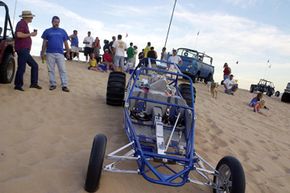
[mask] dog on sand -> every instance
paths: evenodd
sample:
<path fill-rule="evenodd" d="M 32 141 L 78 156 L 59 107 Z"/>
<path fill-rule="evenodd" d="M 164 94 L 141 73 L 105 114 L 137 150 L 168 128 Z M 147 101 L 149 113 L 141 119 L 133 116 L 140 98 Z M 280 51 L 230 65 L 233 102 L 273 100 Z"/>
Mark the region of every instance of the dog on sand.
<path fill-rule="evenodd" d="M 210 92 L 213 98 L 217 99 L 218 89 L 219 86 L 217 82 L 212 82 L 210 85 Z"/>

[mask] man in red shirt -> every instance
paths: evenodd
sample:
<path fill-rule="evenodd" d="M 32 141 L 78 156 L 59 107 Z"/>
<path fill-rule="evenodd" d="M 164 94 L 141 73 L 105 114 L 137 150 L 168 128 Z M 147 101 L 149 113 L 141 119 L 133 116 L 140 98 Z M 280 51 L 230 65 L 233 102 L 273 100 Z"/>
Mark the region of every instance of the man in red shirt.
<path fill-rule="evenodd" d="M 15 44 L 15 49 L 17 53 L 18 57 L 18 66 L 15 79 L 15 85 L 14 90 L 24 91 L 23 86 L 23 76 L 25 72 L 26 66 L 26 62 L 31 68 L 31 81 L 30 88 L 32 88 L 41 89 L 41 88 L 38 84 L 38 65 L 31 55 L 30 54 L 31 47 L 32 43 L 31 37 L 33 37 L 37 35 L 37 30 L 30 32 L 28 27 L 28 23 L 31 23 L 34 16 L 36 16 L 31 13 L 31 11 L 22 11 L 22 15 L 19 16 L 23 18 L 17 23 L 17 24 L 15 32 L 16 32 Z"/>

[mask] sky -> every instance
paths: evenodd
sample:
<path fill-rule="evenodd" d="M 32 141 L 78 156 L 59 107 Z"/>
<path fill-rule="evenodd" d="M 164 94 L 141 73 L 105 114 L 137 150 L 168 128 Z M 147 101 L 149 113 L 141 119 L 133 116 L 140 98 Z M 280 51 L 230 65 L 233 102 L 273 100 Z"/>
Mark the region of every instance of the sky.
<path fill-rule="evenodd" d="M 250 89 L 250 84 L 257 83 L 260 78 L 265 78 L 273 82 L 277 90 L 283 92 L 290 79 L 290 4 L 290 0 L 205 0 L 201 1 L 191 0 L 177 0 L 177 3 L 166 47 L 169 52 L 174 48 L 185 47 L 203 52 L 213 57 L 213 64 L 215 68 L 214 80 L 218 82 L 222 80 L 223 63 L 227 62 L 231 68 L 235 79 L 237 79 L 240 87 L 246 89 Z M 126 43 L 132 42 L 138 46 L 139 52 L 149 40 L 160 57 L 161 50 L 164 45 L 171 14 L 175 0 L 126 0 L 122 1 L 118 0 L 88 0 L 84 1 L 74 0 L 68 1 L 48 0 L 6 0 L 14 26 L 19 21 L 22 10 L 31 10 L 36 16 L 31 24 L 29 24 L 30 30 L 38 29 L 38 36 L 33 38 L 32 55 L 39 55 L 42 41 L 41 34 L 47 28 L 51 27 L 51 18 L 55 15 L 60 16 L 60 25 L 70 36 L 74 29 L 78 30 L 80 46 L 83 46 L 82 42 L 88 31 L 91 31 L 94 38 L 98 36 L 102 42 L 106 39 L 110 40 L 113 35 L 122 34 Z M 17 6 L 14 13 L 15 2 Z"/>

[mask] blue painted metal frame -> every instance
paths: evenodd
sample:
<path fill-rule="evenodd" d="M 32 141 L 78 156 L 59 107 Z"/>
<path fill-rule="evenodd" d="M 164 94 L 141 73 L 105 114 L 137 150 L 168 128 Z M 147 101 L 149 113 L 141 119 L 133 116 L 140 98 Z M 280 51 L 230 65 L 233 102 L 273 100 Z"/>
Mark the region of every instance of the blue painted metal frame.
<path fill-rule="evenodd" d="M 135 157 L 140 157 L 137 161 L 140 173 L 145 179 L 153 183 L 155 183 L 170 186 L 181 186 L 188 182 L 188 176 L 190 171 L 194 170 L 194 163 L 197 161 L 195 156 L 194 141 L 194 127 L 195 123 L 194 116 L 194 99 L 193 94 L 192 81 L 189 76 L 182 74 L 154 68 L 150 68 L 142 66 L 142 60 L 132 73 L 127 85 L 127 90 L 128 94 L 125 100 L 125 104 L 129 104 L 129 100 L 134 99 L 142 100 L 146 101 L 165 105 L 181 107 L 181 108 L 188 109 L 192 112 L 193 119 L 188 139 L 186 145 L 186 152 L 185 156 L 181 157 L 180 155 L 176 156 L 173 154 L 167 155 L 163 155 L 143 150 L 140 143 L 139 138 L 136 133 L 134 129 L 133 125 L 131 121 L 128 107 L 125 107 L 124 110 L 125 130 L 127 135 L 130 142 L 134 141 L 132 147 L 135 151 Z M 191 107 L 167 103 L 150 99 L 141 98 L 141 97 L 132 96 L 133 90 L 136 84 L 136 81 L 142 72 L 147 71 L 154 71 L 166 74 L 176 75 L 176 79 L 172 79 L 177 87 L 178 77 L 181 76 L 189 80 L 191 87 L 191 95 L 193 103 Z M 149 162 L 148 158 L 157 159 L 164 159 L 176 162 L 184 168 L 181 171 L 177 172 L 173 169 L 166 163 L 155 166 Z M 160 167 L 164 167 L 173 173 L 172 175 L 164 174 L 156 170 Z M 147 174 L 151 172 L 154 174 L 156 178 L 152 178 Z M 157 61 L 169 64 L 172 64 L 164 61 L 156 60 Z M 181 180 L 177 182 L 173 182 L 177 179 Z M 174 64 L 177 69 L 177 65 Z"/>

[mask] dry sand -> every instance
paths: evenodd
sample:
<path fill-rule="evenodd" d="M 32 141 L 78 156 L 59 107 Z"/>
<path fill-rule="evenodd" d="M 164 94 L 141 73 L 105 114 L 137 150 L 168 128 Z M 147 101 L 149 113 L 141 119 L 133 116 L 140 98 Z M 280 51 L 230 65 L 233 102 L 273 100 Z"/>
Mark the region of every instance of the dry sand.
<path fill-rule="evenodd" d="M 28 67 L 25 76 L 25 92 L 13 91 L 13 85 L 0 85 L 0 193 L 84 193 L 83 187 L 92 140 L 95 134 L 102 133 L 108 136 L 107 153 L 127 143 L 127 139 L 122 127 L 122 108 L 107 106 L 105 103 L 106 85 L 108 73 L 88 71 L 84 63 L 67 62 L 70 93 L 61 92 L 60 86 L 54 91 L 48 91 L 48 78 L 46 66 L 38 59 L 40 66 L 39 78 L 43 90 L 29 89 L 30 73 Z M 196 83 L 197 94 L 196 110 L 197 114 L 196 135 L 196 151 L 214 165 L 225 155 L 234 155 L 241 161 L 245 171 L 247 184 L 246 193 L 285 193 L 290 191 L 290 105 L 283 103 L 277 98 L 264 97 L 270 110 L 264 110 L 262 114 L 255 113 L 246 105 L 254 95 L 244 90 L 239 90 L 234 97 L 223 93 L 220 86 L 217 100 L 213 99 L 205 85 Z M 202 193 L 213 192 L 209 188 L 191 184 L 176 188 L 157 185 L 148 182 L 141 176 L 129 174 L 120 174 L 103 172 L 99 192 L 108 193 L 135 193 L 140 192 L 153 193 L 189 192 Z"/>

